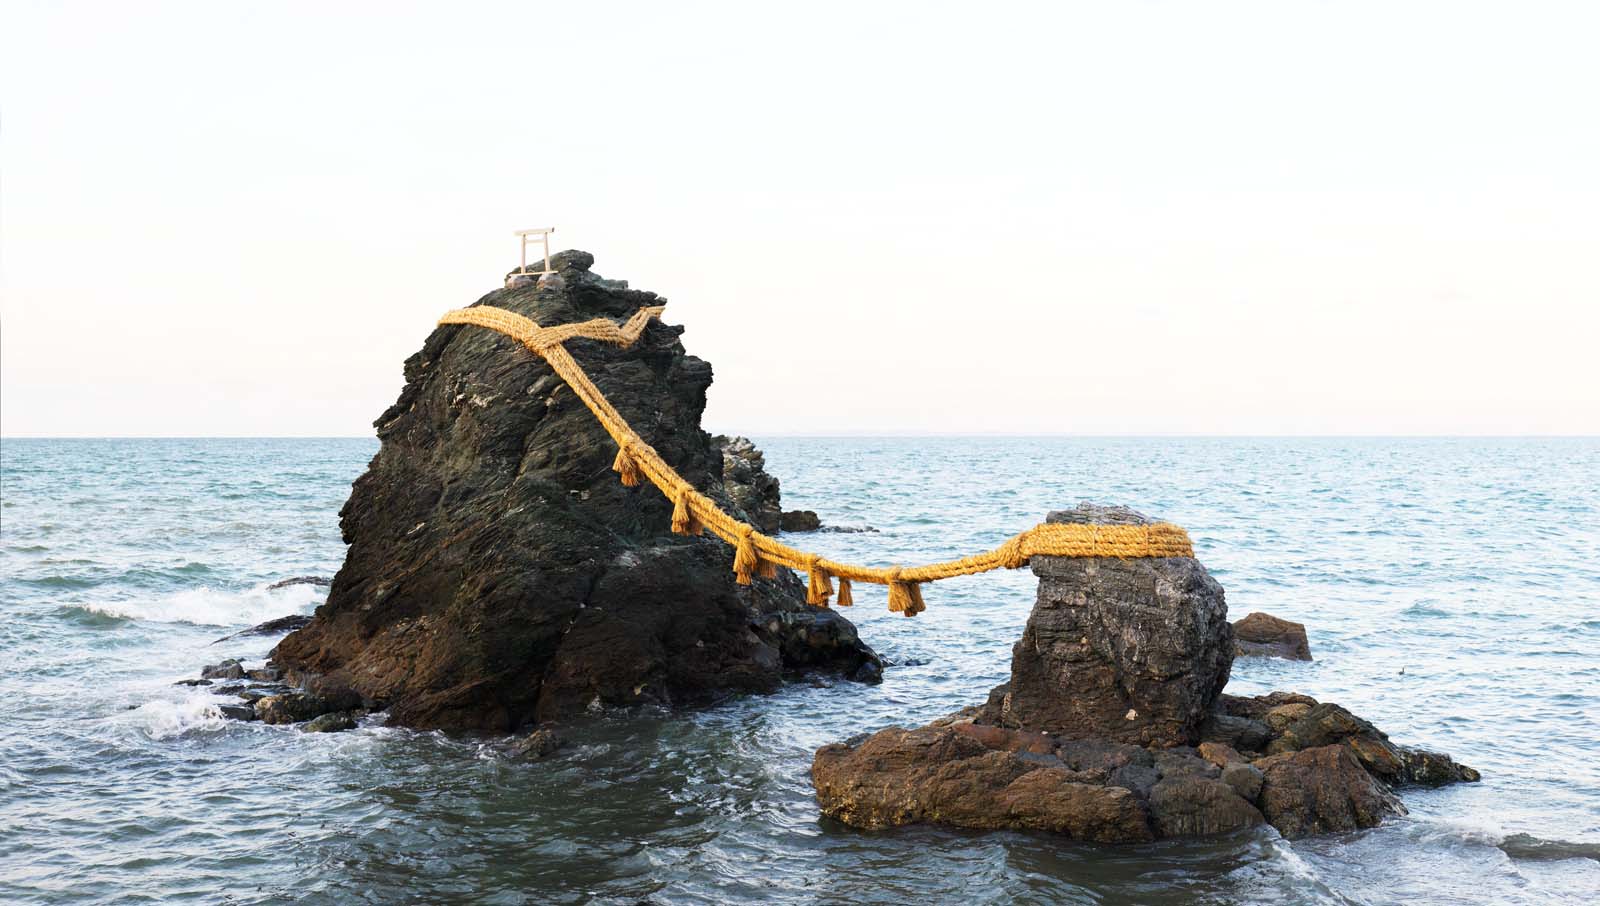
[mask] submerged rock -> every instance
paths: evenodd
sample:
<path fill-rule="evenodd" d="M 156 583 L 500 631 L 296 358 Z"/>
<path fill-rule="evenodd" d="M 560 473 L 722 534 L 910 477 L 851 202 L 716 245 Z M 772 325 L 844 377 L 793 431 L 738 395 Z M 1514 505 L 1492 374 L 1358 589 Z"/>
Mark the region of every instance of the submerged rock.
<path fill-rule="evenodd" d="M 297 585 L 310 585 L 322 587 L 329 587 L 332 583 L 331 578 L 316 576 L 299 576 L 275 582 L 267 586 L 266 590 L 274 590 Z"/>
<path fill-rule="evenodd" d="M 714 538 L 671 534 L 671 504 L 652 486 L 623 487 L 610 467 L 617 449 L 593 416 L 543 360 L 501 333 L 453 324 L 436 330 L 407 362 L 401 397 L 377 422 L 381 447 L 340 513 L 348 554 L 313 622 L 283 639 L 272 659 L 295 682 L 319 675 L 355 690 L 398 725 L 504 731 L 602 706 L 693 703 L 729 691 L 770 691 L 788 671 L 825 670 L 852 676 L 881 665 L 846 619 L 804 604 L 804 584 L 787 570 L 746 587 L 734 584 L 731 548 Z M 712 368 L 683 350 L 680 328 L 652 321 L 637 344 L 625 349 L 579 339 L 565 345 L 611 402 L 683 477 L 735 514 L 770 526 L 758 451 L 735 443 L 732 455 L 699 428 Z M 492 292 L 481 301 L 554 325 L 605 317 L 620 321 L 661 299 L 591 274 L 592 255 L 565 251 L 552 257 L 561 287 L 517 286 Z M 723 480 L 729 471 L 751 480 L 752 495 L 735 494 Z"/>
<path fill-rule="evenodd" d="M 288 632 L 302 628 L 310 623 L 313 618 L 310 614 L 293 614 L 264 622 L 250 628 L 218 639 L 217 643 L 254 635 L 264 635 Z"/>
<path fill-rule="evenodd" d="M 219 712 L 223 718 L 248 722 L 257 720 L 258 716 L 254 707 L 249 704 L 229 704 L 225 703 L 217 706 Z"/>
<path fill-rule="evenodd" d="M 822 528 L 821 520 L 814 511 L 806 510 L 798 510 L 794 511 L 785 511 L 781 514 L 780 523 L 781 531 L 788 533 L 809 532 L 816 531 Z"/>
<path fill-rule="evenodd" d="M 511 747 L 512 753 L 520 757 L 537 760 L 549 757 L 565 745 L 565 739 L 550 728 L 540 728 L 513 743 Z"/>
<path fill-rule="evenodd" d="M 305 723 L 300 729 L 305 733 L 325 733 L 338 732 L 353 729 L 357 726 L 356 717 L 350 712 L 341 711 L 321 715 Z"/>
<path fill-rule="evenodd" d="M 239 660 L 235 659 L 226 659 L 218 664 L 204 666 L 201 671 L 201 679 L 243 679 L 247 673 Z"/>
<path fill-rule="evenodd" d="M 1259 612 L 1255 612 L 1232 624 L 1235 641 L 1235 656 L 1275 657 L 1292 660 L 1312 661 L 1305 625 Z"/>
<path fill-rule="evenodd" d="M 963 710 L 919 729 L 892 727 L 816 751 L 812 773 L 822 814 L 856 826 L 876 828 L 923 822 L 978 828 L 1043 829 L 1088 841 L 1123 842 L 1223 833 L 1269 822 L 1287 837 L 1368 827 L 1404 810 L 1391 788 L 1407 784 L 1478 780 L 1477 772 L 1436 753 L 1394 745 L 1382 731 L 1337 705 L 1287 691 L 1249 698 L 1222 694 L 1235 649 L 1221 589 L 1194 558 L 1130 560 L 1034 557 L 1031 566 L 1040 579 L 1037 603 L 1013 655 L 1012 681 L 995 689 L 986 705 Z M 1123 509 L 1084 507 L 1050 518 L 1105 522 L 1142 519 Z"/>

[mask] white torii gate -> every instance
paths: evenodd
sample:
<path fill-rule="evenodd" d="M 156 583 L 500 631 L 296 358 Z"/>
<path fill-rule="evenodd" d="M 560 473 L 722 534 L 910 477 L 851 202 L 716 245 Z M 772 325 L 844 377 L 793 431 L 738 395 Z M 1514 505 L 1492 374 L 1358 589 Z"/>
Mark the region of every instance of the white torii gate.
<path fill-rule="evenodd" d="M 555 273 L 550 267 L 550 234 L 554 232 L 554 228 L 540 228 L 515 231 L 513 235 L 519 237 L 521 246 L 521 264 L 519 270 L 506 279 L 508 284 L 517 277 L 528 275 L 544 277 Z M 528 248 L 531 243 L 539 243 L 542 247 L 543 258 L 540 271 L 529 272 L 528 267 Z"/>

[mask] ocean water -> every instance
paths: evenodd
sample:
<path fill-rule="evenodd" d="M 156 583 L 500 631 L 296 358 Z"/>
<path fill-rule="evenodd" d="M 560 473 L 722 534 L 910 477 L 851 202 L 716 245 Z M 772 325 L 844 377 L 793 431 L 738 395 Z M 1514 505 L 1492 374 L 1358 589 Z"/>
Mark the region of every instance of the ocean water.
<path fill-rule="evenodd" d="M 650 903 L 1545 904 L 1600 899 L 1600 441 L 1589 439 L 1281 439 L 759 438 L 790 507 L 816 509 L 830 525 L 872 526 L 876 533 L 811 535 L 804 542 L 829 555 L 871 562 L 919 562 L 983 548 L 1081 499 L 1122 503 L 1186 525 L 1238 617 L 1257 609 L 1307 623 L 1316 662 L 1237 661 L 1229 691 L 1297 690 L 1347 705 L 1401 741 L 1445 750 L 1484 772 L 1482 784 L 1405 792 L 1410 814 L 1368 831 L 1289 843 L 1267 828 L 1220 838 L 1126 847 L 1083 845 L 1044 835 L 914 828 L 862 833 L 819 818 L 807 772 L 815 747 L 893 723 L 917 724 L 979 700 L 1008 674 L 1009 651 L 1030 608 L 1034 583 L 1026 571 L 955 580 L 927 588 L 928 611 L 912 621 L 884 612 L 881 589 L 860 589 L 852 616 L 869 642 L 897 663 L 880 687 L 819 680 L 689 713 L 606 713 L 567 729 L 575 745 L 537 764 L 506 756 L 506 740 L 387 729 L 376 716 L 356 731 L 325 735 L 221 720 L 209 691 L 172 685 L 225 656 L 260 661 L 276 639 L 215 640 L 255 622 L 316 607 L 319 588 L 264 589 L 281 577 L 334 573 L 343 558 L 336 513 L 377 444 L 366 440 L 3 440 L 0 454 L 0 903 Z"/>

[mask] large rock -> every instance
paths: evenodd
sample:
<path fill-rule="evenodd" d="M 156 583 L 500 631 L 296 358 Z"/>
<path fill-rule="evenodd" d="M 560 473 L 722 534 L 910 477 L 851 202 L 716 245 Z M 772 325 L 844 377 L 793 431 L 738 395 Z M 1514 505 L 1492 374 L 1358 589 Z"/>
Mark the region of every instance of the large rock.
<path fill-rule="evenodd" d="M 381 447 L 340 513 L 348 555 L 313 623 L 284 638 L 274 658 L 297 682 L 313 676 L 352 690 L 401 725 L 501 731 L 601 706 L 694 701 L 724 690 L 770 691 L 787 671 L 816 668 L 872 676 L 879 662 L 843 617 L 805 605 L 803 584 L 788 571 L 745 587 L 734 584 L 731 549 L 714 538 L 671 535 L 670 505 L 653 486 L 623 487 L 610 467 L 617 449 L 587 409 L 544 361 L 509 338 L 482 327 L 453 325 L 436 329 L 405 365 L 406 384 L 397 401 L 376 423 Z M 735 514 L 752 518 L 723 489 L 726 455 L 699 426 L 713 372 L 707 363 L 684 353 L 680 328 L 652 322 L 638 343 L 628 350 L 579 339 L 565 344 L 616 408 L 685 478 Z M 660 298 L 593 275 L 588 253 L 566 251 L 552 257 L 562 280 L 497 290 L 480 300 L 551 325 L 607 317 L 620 321 Z"/>
<path fill-rule="evenodd" d="M 1291 660 L 1312 661 L 1305 625 L 1259 612 L 1255 612 L 1233 623 L 1236 656 L 1276 657 Z"/>
<path fill-rule="evenodd" d="M 856 745 L 831 745 L 817 751 L 813 765 L 813 777 L 824 814 L 858 827 L 879 828 L 912 823 L 938 823 L 981 829 L 1013 828 L 1054 831 L 1076 839 L 1104 842 L 1136 842 L 1154 839 L 1147 808 L 1136 794 L 1125 787 L 1105 785 L 1103 778 L 1069 768 L 1056 756 L 993 746 L 950 725 L 936 725 L 916 730 L 889 728 Z"/>
<path fill-rule="evenodd" d="M 1287 691 L 1249 698 L 1222 694 L 1234 650 L 1221 589 L 1192 558 L 1127 561 L 1035 557 L 1032 564 L 1041 586 L 1022 640 L 1014 647 L 1012 681 L 992 692 L 989 701 L 913 730 L 892 727 L 816 751 L 812 773 L 822 814 L 853 825 L 876 828 L 913 823 L 1048 830 L 1083 840 L 1119 842 L 1226 833 L 1269 822 L 1287 837 L 1367 827 L 1403 810 L 1391 787 L 1478 780 L 1477 772 L 1440 754 L 1394 745 L 1382 731 L 1337 705 Z M 1054 521 L 1127 521 L 1143 518 L 1116 508 L 1082 507 L 1050 516 Z"/>
<path fill-rule="evenodd" d="M 1100 738 L 1146 745 L 1193 744 L 1229 674 L 1233 653 L 1223 589 L 1193 557 L 1135 559 L 1035 557 L 1030 566 L 1040 579 L 1036 603 L 1020 641 L 1014 646 L 1011 681 L 992 692 L 985 717 L 998 725 L 1033 729 L 1073 738 Z M 1075 509 L 1050 513 L 1048 523 L 1146 524 L 1151 521 L 1127 508 L 1082 505 Z"/>

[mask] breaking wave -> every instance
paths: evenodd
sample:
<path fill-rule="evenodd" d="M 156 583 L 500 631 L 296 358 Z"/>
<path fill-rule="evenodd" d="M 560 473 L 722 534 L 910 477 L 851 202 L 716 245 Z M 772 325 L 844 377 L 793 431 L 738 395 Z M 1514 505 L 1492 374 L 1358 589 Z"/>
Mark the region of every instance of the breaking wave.
<path fill-rule="evenodd" d="M 227 627 L 252 625 L 289 614 L 307 612 L 324 597 L 324 590 L 312 585 L 296 585 L 270 590 L 263 584 L 243 591 L 200 587 L 157 597 L 72 605 L 77 609 L 112 617 L 153 622 L 182 623 Z"/>

